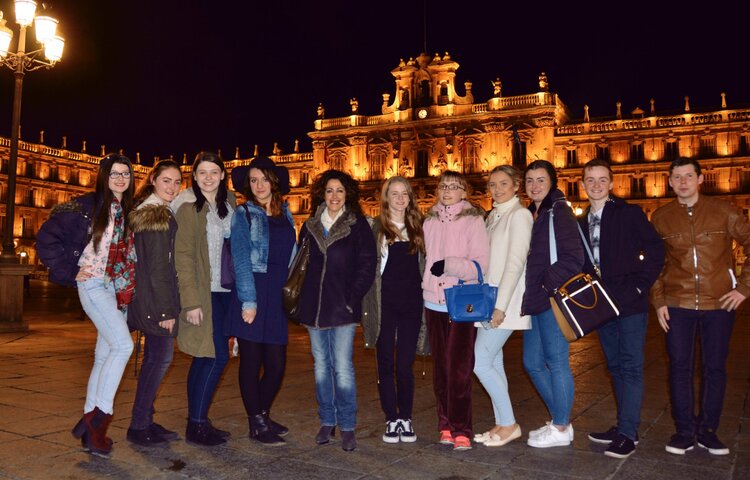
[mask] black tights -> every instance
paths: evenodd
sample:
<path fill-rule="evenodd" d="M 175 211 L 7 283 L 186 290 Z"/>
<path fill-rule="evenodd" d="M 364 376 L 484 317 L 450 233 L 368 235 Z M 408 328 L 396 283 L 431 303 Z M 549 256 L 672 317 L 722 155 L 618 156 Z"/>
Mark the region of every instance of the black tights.
<path fill-rule="evenodd" d="M 272 403 L 280 388 L 285 369 L 286 357 L 286 345 L 280 345 L 254 342 L 237 338 L 240 353 L 239 386 L 244 405 L 248 416 L 253 416 L 269 411 Z M 261 378 L 261 368 L 263 373 Z"/>

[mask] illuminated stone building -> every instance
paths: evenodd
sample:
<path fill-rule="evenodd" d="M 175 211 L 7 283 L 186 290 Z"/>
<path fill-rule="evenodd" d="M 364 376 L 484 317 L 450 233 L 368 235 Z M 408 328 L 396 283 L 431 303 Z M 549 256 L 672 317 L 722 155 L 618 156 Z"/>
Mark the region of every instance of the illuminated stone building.
<path fill-rule="evenodd" d="M 491 201 L 485 190 L 486 173 L 498 164 L 512 164 L 522 169 L 533 159 L 547 159 L 559 169 L 559 185 L 574 207 L 585 207 L 587 203 L 580 184 L 582 164 L 597 156 L 611 161 L 615 173 L 614 193 L 639 205 L 649 214 L 673 195 L 667 183 L 668 163 L 678 156 L 699 158 L 704 169 L 703 193 L 724 196 L 748 213 L 750 206 L 750 109 L 728 108 L 725 96 L 717 97 L 717 109 L 691 110 L 687 97 L 682 111 L 675 113 L 657 112 L 653 100 L 648 112 L 637 109 L 624 115 L 618 103 L 613 117 L 590 119 L 586 106 L 582 118 L 575 119 L 558 94 L 552 92 L 545 73 L 539 74 L 536 91 L 516 96 L 503 96 L 501 79 L 494 79 L 491 99 L 475 100 L 470 81 L 458 86 L 456 76 L 459 65 L 447 53 L 402 61 L 391 72 L 395 84 L 391 92 L 383 94 L 380 114 L 362 115 L 357 99 L 348 99 L 351 115 L 327 119 L 323 105 L 319 105 L 311 137 L 313 152 L 300 152 L 296 141 L 293 153 L 282 155 L 275 145 L 271 158 L 289 168 L 292 187 L 288 199 L 298 227 L 310 213 L 309 185 L 316 175 L 331 167 L 346 171 L 361 182 L 365 212 L 375 216 L 379 211 L 379 188 L 383 180 L 397 173 L 411 179 L 423 211 L 434 203 L 437 178 L 442 170 L 449 169 L 465 173 L 473 189 L 469 199 L 489 210 Z M 32 239 L 52 205 L 90 190 L 99 157 L 22 141 L 19 153 L 16 233 L 20 250 L 27 252 L 33 264 Z M 0 139 L 0 199 L 4 200 L 8 139 Z M 253 158 L 240 158 L 238 150 L 233 160 L 226 161 L 227 170 L 249 163 Z M 139 165 L 135 169 L 140 180 L 148 169 Z M 0 207 L 0 229 L 4 228 L 4 207 Z M 182 166 L 186 178 L 190 173 L 190 165 Z"/>

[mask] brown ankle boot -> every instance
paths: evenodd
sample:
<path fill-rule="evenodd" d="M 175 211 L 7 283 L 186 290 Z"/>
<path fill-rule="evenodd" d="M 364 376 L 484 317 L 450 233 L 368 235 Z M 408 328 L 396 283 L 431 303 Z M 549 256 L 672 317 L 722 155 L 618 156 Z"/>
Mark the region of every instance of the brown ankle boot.
<path fill-rule="evenodd" d="M 94 409 L 93 414 L 88 417 L 84 414 L 84 422 L 86 429 L 87 441 L 90 453 L 101 457 L 108 458 L 112 449 L 112 445 L 106 435 L 107 430 L 112 420 L 112 415 L 104 413 L 98 407 Z"/>

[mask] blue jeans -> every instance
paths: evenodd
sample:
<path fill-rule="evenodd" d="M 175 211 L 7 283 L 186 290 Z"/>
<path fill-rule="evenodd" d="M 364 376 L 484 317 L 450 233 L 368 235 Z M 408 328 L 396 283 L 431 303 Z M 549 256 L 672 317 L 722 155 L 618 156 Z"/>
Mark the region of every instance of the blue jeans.
<path fill-rule="evenodd" d="M 495 328 L 487 329 L 478 327 L 476 341 L 474 350 L 475 356 L 474 372 L 488 393 L 492 401 L 496 425 L 507 426 L 515 424 L 514 414 L 508 390 L 508 383 L 503 361 L 503 346 L 514 331 L 505 329 Z"/>
<path fill-rule="evenodd" d="M 187 384 L 188 392 L 188 409 L 189 421 L 202 423 L 208 421 L 208 412 L 214 394 L 229 358 L 228 345 L 228 337 L 223 335 L 224 327 L 224 319 L 228 312 L 232 292 L 212 292 L 212 318 L 213 340 L 215 352 L 215 357 L 194 357 L 189 371 Z"/>
<path fill-rule="evenodd" d="M 667 352 L 669 357 L 669 377 L 673 417 L 677 432 L 689 436 L 713 433 L 718 429 L 722 409 L 726 385 L 726 363 L 731 335 L 735 319 L 735 313 L 722 310 L 694 310 L 670 307 L 668 311 L 670 316 L 669 327 L 666 337 Z M 701 379 L 699 413 L 695 416 L 694 376 L 696 335 L 700 337 L 701 366 Z"/>
<path fill-rule="evenodd" d="M 644 360 L 644 348 L 647 323 L 647 313 L 621 316 L 599 328 L 598 335 L 612 381 L 617 405 L 617 426 L 618 432 L 635 441 L 640 421 L 640 414 L 644 388 L 643 372 Z"/>
<path fill-rule="evenodd" d="M 153 423 L 154 403 L 158 390 L 173 358 L 174 346 L 174 337 L 144 334 L 145 338 L 143 361 L 140 372 L 133 406 L 130 427 L 135 430 L 142 430 L 147 428 Z"/>
<path fill-rule="evenodd" d="M 114 285 L 111 283 L 105 288 L 103 278 L 91 278 L 82 282 L 77 282 L 78 292 L 82 307 L 97 329 L 97 339 L 93 367 L 91 371 L 88 383 L 84 412 L 92 412 L 96 406 L 105 413 L 112 414 L 114 399 L 125 369 L 134 347 L 133 341 L 127 324 L 125 315 L 117 308 Z"/>
<path fill-rule="evenodd" d="M 341 431 L 354 431 L 356 424 L 357 407 L 355 375 L 352 358 L 353 350 L 353 340 L 357 324 L 349 324 L 333 328 L 323 329 L 308 328 L 314 360 L 314 371 L 316 387 L 316 395 L 319 406 L 318 412 L 322 426 L 333 426 L 338 425 Z"/>
<path fill-rule="evenodd" d="M 524 331 L 523 344 L 523 364 L 533 383 L 548 409 L 552 417 L 552 423 L 559 426 L 567 426 L 570 422 L 570 418 L 574 397 L 574 382 L 569 363 L 569 344 L 559 329 L 552 310 L 548 309 L 544 312 L 532 316 L 532 329 Z"/>

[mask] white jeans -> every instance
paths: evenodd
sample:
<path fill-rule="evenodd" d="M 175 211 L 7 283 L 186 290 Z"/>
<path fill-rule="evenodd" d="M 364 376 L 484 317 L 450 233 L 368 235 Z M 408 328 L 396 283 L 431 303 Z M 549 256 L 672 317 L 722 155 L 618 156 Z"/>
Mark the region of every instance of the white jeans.
<path fill-rule="evenodd" d="M 507 426 L 515 424 L 515 420 L 508 390 L 508 383 L 504 368 L 502 348 L 514 330 L 510 330 L 498 328 L 492 329 L 478 328 L 477 336 L 475 344 L 475 360 L 474 371 L 491 398 L 494 412 L 496 425 Z"/>
<path fill-rule="evenodd" d="M 111 282 L 105 289 L 103 278 L 92 278 L 77 284 L 79 297 L 84 310 L 97 329 L 97 338 L 94 361 L 88 383 L 86 401 L 84 407 L 84 412 L 90 412 L 96 407 L 108 414 L 112 414 L 114 399 L 125 369 L 133 349 L 133 340 L 128 328 L 125 315 L 117 308 L 114 286 Z"/>

